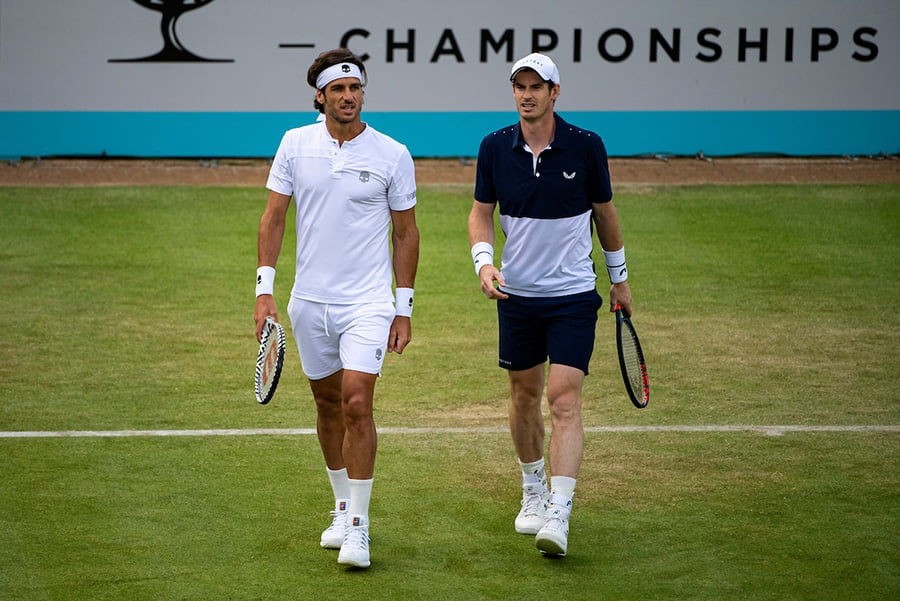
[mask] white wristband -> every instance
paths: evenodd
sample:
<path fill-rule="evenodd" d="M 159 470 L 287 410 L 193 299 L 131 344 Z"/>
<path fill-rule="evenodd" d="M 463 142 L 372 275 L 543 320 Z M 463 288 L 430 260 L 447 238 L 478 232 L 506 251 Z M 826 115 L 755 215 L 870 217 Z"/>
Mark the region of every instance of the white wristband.
<path fill-rule="evenodd" d="M 396 301 L 395 308 L 397 316 L 411 317 L 413 309 L 414 292 L 414 288 L 406 288 L 398 287 L 396 290 Z"/>
<path fill-rule="evenodd" d="M 493 265 L 493 260 L 494 250 L 492 245 L 486 242 L 476 242 L 471 249 L 471 253 L 474 264 L 475 273 L 479 276 L 481 268 L 485 265 L 489 264 Z"/>
<path fill-rule="evenodd" d="M 607 269 L 611 283 L 615 284 L 623 282 L 627 280 L 628 276 L 625 257 L 624 246 L 620 250 L 608 252 L 604 250 L 603 252 Z"/>
<path fill-rule="evenodd" d="M 275 268 L 268 266 L 262 266 L 257 269 L 256 288 L 256 296 L 258 297 L 265 294 L 272 295 L 274 294 L 274 288 Z"/>

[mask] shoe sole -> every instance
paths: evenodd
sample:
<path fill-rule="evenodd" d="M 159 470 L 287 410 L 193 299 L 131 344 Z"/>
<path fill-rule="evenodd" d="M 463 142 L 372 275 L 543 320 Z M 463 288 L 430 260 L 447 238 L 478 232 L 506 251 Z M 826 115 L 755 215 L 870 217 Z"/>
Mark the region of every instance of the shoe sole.
<path fill-rule="evenodd" d="M 337 563 L 351 567 L 362 568 L 366 568 L 370 567 L 371 563 L 369 560 L 364 561 L 360 561 L 348 559 L 343 559 L 339 558 Z"/>
<path fill-rule="evenodd" d="M 536 538 L 535 544 L 537 549 L 543 554 L 552 556 L 563 557 L 566 555 L 566 547 L 555 540 L 548 538 Z"/>

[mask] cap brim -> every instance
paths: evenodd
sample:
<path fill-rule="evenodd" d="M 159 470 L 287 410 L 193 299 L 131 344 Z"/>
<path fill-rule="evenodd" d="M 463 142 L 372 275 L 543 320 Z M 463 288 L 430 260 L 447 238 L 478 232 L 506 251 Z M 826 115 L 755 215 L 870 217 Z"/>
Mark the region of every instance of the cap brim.
<path fill-rule="evenodd" d="M 513 81 L 517 75 L 521 72 L 526 70 L 530 70 L 534 72 L 543 80 L 543 76 L 532 67 L 524 66 L 515 70 L 510 76 L 510 81 Z M 549 81 L 548 79 L 544 81 Z"/>

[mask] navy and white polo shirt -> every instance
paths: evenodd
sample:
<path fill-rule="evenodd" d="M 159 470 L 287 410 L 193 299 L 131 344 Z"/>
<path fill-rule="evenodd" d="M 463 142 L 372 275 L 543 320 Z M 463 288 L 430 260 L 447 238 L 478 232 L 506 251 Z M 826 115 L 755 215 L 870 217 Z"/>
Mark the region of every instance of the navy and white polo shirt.
<path fill-rule="evenodd" d="M 554 115 L 556 122 L 555 139 L 536 159 L 525 147 L 519 123 L 488 134 L 481 142 L 477 164 L 475 200 L 484 203 L 498 203 L 501 228 L 507 238 L 502 255 L 501 272 L 505 281 L 504 292 L 522 296 L 562 296 L 589 291 L 595 288 L 596 277 L 592 257 L 592 204 L 610 202 L 612 195 L 606 151 L 600 135 L 569 124 L 558 115 Z"/>

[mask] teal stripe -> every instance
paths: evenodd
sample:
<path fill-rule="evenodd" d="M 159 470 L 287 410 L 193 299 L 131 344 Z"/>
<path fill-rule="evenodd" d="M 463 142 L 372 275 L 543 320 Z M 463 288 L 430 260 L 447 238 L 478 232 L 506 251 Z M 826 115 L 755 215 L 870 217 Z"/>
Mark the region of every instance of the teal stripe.
<path fill-rule="evenodd" d="M 559 111 L 562 116 L 574 124 L 601 133 L 611 156 L 634 156 L 655 153 L 659 154 L 724 156 L 749 154 L 820 155 L 871 155 L 900 153 L 900 111 L 693 111 L 589 112 Z M 223 157 L 268 157 L 273 155 L 284 130 L 314 121 L 315 113 L 202 112 L 34 112 L 0 111 L 0 158 L 46 156 Z M 470 157 L 476 155 L 480 139 L 489 132 L 514 122 L 517 116 L 510 112 L 365 112 L 364 117 L 371 125 L 405 143 L 415 157 Z"/>

